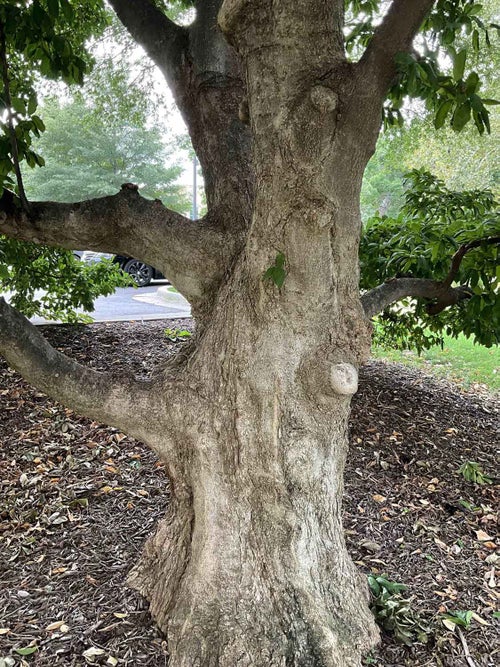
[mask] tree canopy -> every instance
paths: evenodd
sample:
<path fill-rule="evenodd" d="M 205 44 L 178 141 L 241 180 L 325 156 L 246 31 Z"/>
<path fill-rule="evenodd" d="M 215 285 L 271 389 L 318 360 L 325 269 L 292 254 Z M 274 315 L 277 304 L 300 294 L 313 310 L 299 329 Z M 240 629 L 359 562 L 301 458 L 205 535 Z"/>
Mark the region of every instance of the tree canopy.
<path fill-rule="evenodd" d="M 27 171 L 24 178 L 25 188 L 31 199 L 74 202 L 82 197 L 89 198 L 113 194 L 126 182 L 139 184 L 144 196 L 153 199 L 159 198 L 169 207 L 182 213 L 189 211 L 190 202 L 185 189 L 175 183 L 183 170 L 175 164 L 168 167 L 175 145 L 167 146 L 164 136 L 157 126 L 145 127 L 146 119 L 111 118 L 106 114 L 88 107 L 85 101 L 79 96 L 71 102 L 62 104 L 56 99 L 47 100 L 42 110 L 47 129 L 35 144 L 35 149 L 45 161 L 44 169 Z"/>
<path fill-rule="evenodd" d="M 438 290 L 441 282 L 458 283 L 461 289 L 455 293 L 457 306 L 452 309 L 423 300 L 404 299 L 384 310 L 378 319 L 378 339 L 387 345 L 421 350 L 435 344 L 442 344 L 444 333 L 456 337 L 462 333 L 489 347 L 500 342 L 500 304 L 498 293 L 500 276 L 498 250 L 500 243 L 499 211 L 492 192 L 485 190 L 454 192 L 446 188 L 443 182 L 427 172 L 414 171 L 407 175 L 407 189 L 404 196 L 405 202 L 399 214 L 394 216 L 376 215 L 367 221 L 362 238 L 360 250 L 361 266 L 361 287 L 369 290 L 384 282 L 386 290 L 398 289 L 411 280 L 414 296 L 418 296 L 419 285 L 425 290 L 432 275 Z"/>

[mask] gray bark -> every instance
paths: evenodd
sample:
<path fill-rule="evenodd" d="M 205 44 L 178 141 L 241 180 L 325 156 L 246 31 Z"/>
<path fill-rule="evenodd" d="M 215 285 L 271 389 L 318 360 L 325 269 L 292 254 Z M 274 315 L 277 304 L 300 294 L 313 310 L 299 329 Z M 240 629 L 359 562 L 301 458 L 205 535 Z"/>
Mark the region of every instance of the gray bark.
<path fill-rule="evenodd" d="M 436 281 L 428 279 L 406 278 L 393 278 L 364 294 L 361 299 L 365 313 L 368 317 L 372 317 L 381 312 L 388 306 L 407 297 L 421 298 L 434 301 L 427 307 L 430 314 L 437 313 L 450 305 L 454 305 L 465 299 L 469 298 L 473 295 L 468 288 L 461 286 L 454 287 L 443 285 L 443 281 Z"/>

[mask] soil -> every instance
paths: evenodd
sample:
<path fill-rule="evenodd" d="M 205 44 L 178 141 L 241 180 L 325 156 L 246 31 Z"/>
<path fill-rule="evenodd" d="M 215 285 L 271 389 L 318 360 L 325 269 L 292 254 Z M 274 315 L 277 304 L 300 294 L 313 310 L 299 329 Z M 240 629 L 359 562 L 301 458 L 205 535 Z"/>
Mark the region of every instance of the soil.
<path fill-rule="evenodd" d="M 398 641 L 393 631 L 382 631 L 382 644 L 365 662 L 378 667 L 492 667 L 500 663 L 499 619 L 493 616 L 499 602 L 498 495 L 499 400 L 483 391 L 471 393 L 408 367 L 371 361 L 362 371 L 360 389 L 354 400 L 344 506 L 346 537 L 353 558 L 364 573 L 408 586 L 377 608 L 379 621 L 389 627 L 396 611 L 397 629 L 408 633 L 408 646 Z M 168 503 L 168 481 L 163 467 L 145 446 L 114 429 L 79 416 L 46 398 L 0 361 L 0 667 L 15 665 L 69 667 L 93 664 L 160 667 L 168 664 L 167 645 L 149 617 L 146 602 L 124 585 L 127 574 Z M 167 339 L 164 328 L 192 329 L 191 320 L 46 327 L 43 332 L 55 347 L 98 370 L 127 370 L 144 377 L 184 343 Z M 468 460 L 478 463 L 493 483 L 479 484 L 465 480 L 458 468 Z M 463 617 L 464 627 L 454 625 L 445 615 L 459 611 L 475 613 Z"/>

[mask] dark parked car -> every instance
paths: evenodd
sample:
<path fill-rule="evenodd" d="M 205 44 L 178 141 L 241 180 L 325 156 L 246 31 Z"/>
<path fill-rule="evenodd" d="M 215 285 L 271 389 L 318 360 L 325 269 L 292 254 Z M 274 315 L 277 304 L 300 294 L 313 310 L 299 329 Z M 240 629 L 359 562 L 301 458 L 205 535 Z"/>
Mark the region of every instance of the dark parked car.
<path fill-rule="evenodd" d="M 162 273 L 151 266 L 140 260 L 120 255 L 115 255 L 108 253 L 104 253 L 89 251 L 84 251 L 81 256 L 82 261 L 88 263 L 92 263 L 100 261 L 103 259 L 111 259 L 120 266 L 124 272 L 128 273 L 134 280 L 139 287 L 148 286 L 153 279 L 163 279 L 164 277 Z"/>

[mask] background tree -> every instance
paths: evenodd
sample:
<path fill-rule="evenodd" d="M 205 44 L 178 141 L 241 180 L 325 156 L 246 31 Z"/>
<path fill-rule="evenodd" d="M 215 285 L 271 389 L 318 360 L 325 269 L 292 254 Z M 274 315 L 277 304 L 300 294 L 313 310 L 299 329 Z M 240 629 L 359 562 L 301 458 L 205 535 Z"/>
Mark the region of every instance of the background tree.
<path fill-rule="evenodd" d="M 378 143 L 376 152 L 370 161 L 365 172 L 361 200 L 363 221 L 378 211 L 382 214 L 395 215 L 403 202 L 403 173 L 413 169 L 425 169 L 446 182 L 447 186 L 455 190 L 491 189 L 498 198 L 500 179 L 500 154 L 498 129 L 500 117 L 497 106 L 490 106 L 491 136 L 478 136 L 477 129 L 471 122 L 458 133 L 447 122 L 437 133 L 434 126 L 436 121 L 443 122 L 444 118 L 437 118 L 433 108 L 414 100 L 409 103 L 407 99 L 401 110 L 401 116 L 395 118 L 406 124 L 382 136 Z M 497 3 L 487 0 L 481 4 L 481 14 L 472 18 L 477 7 L 471 2 L 469 6 L 469 23 L 464 35 L 456 35 L 457 49 L 466 51 L 467 64 L 479 73 L 481 94 L 492 102 L 500 97 L 500 80 L 498 76 L 500 65 L 500 50 L 499 41 L 488 38 L 488 58 L 484 58 L 478 47 L 487 37 L 478 29 L 498 19 Z M 419 40 L 418 49 L 429 48 L 423 35 Z M 415 72 L 415 81 L 424 73 L 418 68 Z M 441 52 L 441 57 L 449 59 L 449 54 Z M 470 41 L 467 31 L 473 36 Z"/>
<path fill-rule="evenodd" d="M 0 350 L 10 364 L 45 391 L 83 413 L 117 427 L 149 444 L 166 463 L 172 484 L 170 511 L 131 575 L 130 582 L 150 600 L 152 614 L 168 635 L 171 665 L 358 667 L 363 653 L 378 639 L 367 604 L 366 587 L 345 550 L 340 511 L 350 398 L 357 388 L 357 368 L 369 355 L 371 328 L 368 315 L 414 292 L 415 284 L 398 277 L 359 296 L 358 246 L 361 229 L 359 201 L 363 172 L 376 144 L 382 117 L 388 124 L 398 120 L 405 94 L 421 97 L 442 123 L 449 121 L 457 132 L 472 119 L 480 132 L 488 132 L 489 113 L 478 91 L 479 76 L 467 68 L 467 53 L 453 48 L 454 40 L 468 38 L 474 49 L 487 30 L 477 22 L 479 7 L 471 1 L 394 0 L 390 3 L 331 0 L 199 0 L 194 22 L 184 27 L 167 18 L 167 2 L 110 0 L 116 14 L 164 74 L 185 119 L 204 174 L 208 211 L 203 220 L 190 221 L 125 184 L 118 194 L 76 203 L 27 202 L 17 178 L 18 195 L 4 191 L 0 231 L 24 240 L 132 254 L 158 267 L 192 303 L 198 332 L 191 346 L 147 382 L 128 377 L 117 379 L 83 367 L 58 352 L 13 309 L 0 300 Z M 3 10 L 5 62 L 15 49 L 34 67 L 57 70 L 59 45 L 75 19 L 70 0 L 37 0 L 10 6 L 15 21 Z M 7 129 L 5 167 L 17 172 L 12 127 L 16 128 L 19 159 L 32 160 L 27 138 L 39 129 L 31 107 L 6 103 L 12 122 Z M 463 292 L 458 284 L 439 277 L 434 283 L 418 284 L 418 297 L 430 298 L 436 311 L 450 306 Z M 83 70 L 68 45 L 60 67 L 77 78 Z M 425 32 L 425 53 L 415 54 L 412 42 L 421 27 Z M 439 50 L 448 51 L 453 70 L 440 72 Z M 23 29 L 36 19 L 40 34 Z M 344 37 L 345 3 L 351 33 Z M 98 13 L 100 4 L 84 3 Z M 82 20 L 80 32 L 93 24 Z"/>
<path fill-rule="evenodd" d="M 175 146 L 165 144 L 158 127 L 145 127 L 146 117 L 132 120 L 124 118 L 110 119 L 108 115 L 92 109 L 81 97 L 76 97 L 71 103 L 61 104 L 55 99 L 47 100 L 42 110 L 47 131 L 34 143 L 34 148 L 45 160 L 45 168 L 41 170 L 27 170 L 24 180 L 26 191 L 32 199 L 60 201 L 74 201 L 80 198 L 90 198 L 114 193 L 125 181 L 140 184 L 144 197 L 161 199 L 167 206 L 184 213 L 188 212 L 190 204 L 186 189 L 176 183 L 182 171 L 181 167 L 171 164 Z"/>
<path fill-rule="evenodd" d="M 363 223 L 377 213 L 384 215 L 396 215 L 403 204 L 404 190 L 405 159 L 407 151 L 407 145 L 400 133 L 392 132 L 382 135 L 377 144 L 377 148 L 375 153 L 368 163 L 364 176 L 360 200 L 361 212 Z"/>

